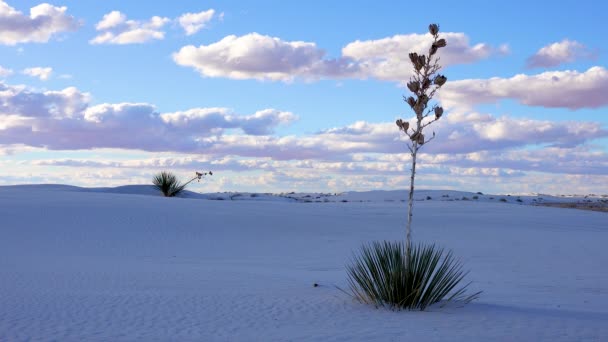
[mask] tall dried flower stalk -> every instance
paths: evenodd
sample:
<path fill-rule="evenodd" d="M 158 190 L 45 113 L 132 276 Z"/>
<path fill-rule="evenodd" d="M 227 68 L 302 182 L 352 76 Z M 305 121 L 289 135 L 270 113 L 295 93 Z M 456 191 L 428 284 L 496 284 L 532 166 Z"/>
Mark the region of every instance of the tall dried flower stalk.
<path fill-rule="evenodd" d="M 440 88 L 446 83 L 447 79 L 446 77 L 438 73 L 441 68 L 439 64 L 440 58 L 436 55 L 439 49 L 444 47 L 448 44 L 445 39 L 439 37 L 439 27 L 436 23 L 429 25 L 429 32 L 433 37 L 433 42 L 428 52 L 428 55 L 413 52 L 409 54 L 409 58 L 413 65 L 414 73 L 407 85 L 413 96 L 404 96 L 404 100 L 416 114 L 416 118 L 412 128 L 409 122 L 399 119 L 395 122 L 400 130 L 409 138 L 408 147 L 411 154 L 412 160 L 409 197 L 408 202 L 408 218 L 406 230 L 406 248 L 409 253 L 411 246 L 411 228 L 413 212 L 413 200 L 416 169 L 417 154 L 420 148 L 435 138 L 435 131 L 431 138 L 426 138 L 424 134 L 424 129 L 428 126 L 440 119 L 443 113 L 443 108 L 435 104 L 429 107 L 429 102 Z"/>

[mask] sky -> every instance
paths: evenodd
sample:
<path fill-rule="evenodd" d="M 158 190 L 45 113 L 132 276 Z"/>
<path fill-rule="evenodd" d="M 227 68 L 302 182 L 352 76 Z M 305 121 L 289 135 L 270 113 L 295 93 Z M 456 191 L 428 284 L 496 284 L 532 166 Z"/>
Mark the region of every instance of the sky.
<path fill-rule="evenodd" d="M 450 189 L 493 193 L 608 194 L 608 68 L 605 41 L 608 5 L 600 1 L 531 2 L 435 1 L 430 5 L 399 1 L 127 1 L 101 1 L 55 0 L 51 2 L 0 0 L 0 184 L 58 183 L 92 187 L 150 183 L 155 172 L 169 171 L 186 181 L 197 171 L 213 171 L 214 175 L 190 186 L 190 190 L 201 192 L 228 191 L 275 192 L 300 191 L 330 192 L 403 189 L 409 187 L 410 159 L 406 138 L 395 125 L 396 118 L 412 121 L 414 114 L 402 98 L 410 92 L 405 86 L 413 72 L 407 53 L 427 51 L 431 40 L 427 25 L 437 23 L 448 47 L 439 50 L 441 72 L 448 80 L 432 102 L 445 108 L 444 117 L 426 129 L 435 132 L 437 138 L 421 147 L 415 186 L 427 189 Z"/>

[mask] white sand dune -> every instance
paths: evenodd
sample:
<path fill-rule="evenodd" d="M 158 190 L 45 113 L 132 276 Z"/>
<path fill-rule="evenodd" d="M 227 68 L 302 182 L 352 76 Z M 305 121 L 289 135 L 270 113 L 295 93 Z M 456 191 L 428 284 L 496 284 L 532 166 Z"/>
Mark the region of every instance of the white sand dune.
<path fill-rule="evenodd" d="M 464 341 L 608 341 L 608 223 L 608 215 L 604 213 L 503 203 L 480 194 L 478 200 L 461 200 L 476 194 L 467 193 L 419 192 L 415 206 L 414 237 L 417 241 L 434 242 L 454 250 L 470 271 L 471 291 L 484 290 L 480 299 L 464 307 L 431 308 L 428 312 L 393 312 L 356 303 L 335 287 L 347 288 L 344 265 L 363 241 L 402 238 L 406 213 L 403 192 L 348 193 L 336 196 L 309 196 L 310 203 L 301 203 L 305 195 L 295 195 L 298 200 L 266 194 L 241 194 L 241 200 L 226 200 L 235 194 L 186 194 L 185 198 L 162 198 L 151 187 L 139 186 L 104 189 L 86 189 L 52 185 L 0 187 L 0 341 Z"/>

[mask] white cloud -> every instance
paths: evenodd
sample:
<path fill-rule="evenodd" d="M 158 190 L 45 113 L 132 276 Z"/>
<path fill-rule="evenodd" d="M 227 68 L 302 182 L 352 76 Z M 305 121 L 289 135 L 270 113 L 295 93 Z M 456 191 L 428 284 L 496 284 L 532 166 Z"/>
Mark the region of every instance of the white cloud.
<path fill-rule="evenodd" d="M 32 146 L 45 146 L 51 149 L 83 149 L 109 147 L 155 151 L 203 151 L 202 139 L 224 134 L 226 130 L 239 130 L 251 136 L 273 133 L 275 127 L 293 122 L 297 117 L 292 113 L 269 109 L 262 110 L 250 115 L 238 115 L 226 108 L 195 108 L 186 111 L 162 114 L 156 111 L 155 106 L 144 103 L 126 103 L 90 105 L 90 95 L 79 91 L 75 88 L 67 88 L 61 91 L 51 91 L 39 92 L 30 90 L 22 86 L 11 86 L 0 83 L 0 131 L 0 144 L 13 144 L 19 141 Z"/>
<path fill-rule="evenodd" d="M 257 33 L 252 33 L 239 37 L 232 35 L 225 37 L 220 41 L 209 45 L 196 47 L 192 45 L 182 47 L 178 52 L 173 54 L 174 61 L 180 65 L 194 68 L 204 77 L 224 77 L 236 79 L 249 79 L 291 81 L 296 77 L 313 78 L 321 77 L 327 73 L 345 74 L 350 67 L 347 63 L 324 60 L 324 51 L 318 49 L 314 43 L 299 41 L 287 42 L 275 37 L 264 36 Z"/>
<path fill-rule="evenodd" d="M 29 16 L 24 14 L 10 6 L 5 2 L 0 0 L 0 44 L 9 45 L 13 45 L 21 43 L 34 42 L 44 43 L 49 41 L 51 37 L 63 32 L 74 31 L 82 24 L 72 16 L 66 14 L 67 7 L 56 7 L 46 3 L 40 4 L 31 8 Z"/>
<path fill-rule="evenodd" d="M 100 186 L 148 183 L 153 172 L 169 169 L 182 177 L 189 176 L 193 170 L 213 170 L 215 175 L 199 185 L 207 191 L 266 191 L 316 190 L 324 192 L 331 191 L 383 189 L 406 189 L 410 160 L 406 153 L 396 154 L 362 154 L 350 161 L 298 160 L 273 160 L 269 158 L 226 156 L 148 152 L 137 153 L 113 149 L 99 149 L 90 157 L 45 159 L 2 159 L 0 163 L 5 173 L 0 182 L 39 182 L 65 183 L 65 179 L 86 179 L 86 186 Z M 569 193 L 607 193 L 608 154 L 603 151 L 594 151 L 588 147 L 580 146 L 573 148 L 510 149 L 502 151 L 440 154 L 420 153 L 418 184 L 426 188 L 460 189 L 475 191 L 511 193 L 534 192 Z M 32 150 L 38 155 L 45 150 L 22 146 L 7 146 L 8 153 L 27 153 Z M 35 176 L 19 178 L 29 173 Z"/>
<path fill-rule="evenodd" d="M 185 13 L 178 18 L 179 25 L 183 28 L 187 35 L 192 35 L 196 33 L 205 27 L 212 19 L 215 13 L 215 9 L 209 9 L 209 10 L 196 13 Z"/>
<path fill-rule="evenodd" d="M 161 119 L 166 123 L 172 126 L 192 132 L 205 133 L 211 133 L 218 129 L 241 128 L 244 133 L 254 135 L 263 135 L 272 133 L 272 128 L 282 124 L 288 124 L 298 119 L 293 113 L 287 112 L 283 112 L 272 109 L 267 109 L 259 111 L 249 116 L 235 116 L 228 108 L 196 108 L 185 111 L 161 114 Z"/>
<path fill-rule="evenodd" d="M 22 153 L 29 152 L 35 149 L 31 147 L 19 144 L 7 144 L 9 145 L 4 145 L 0 146 L 0 156 L 9 156 Z M 4 163 L 5 163 L 9 161 L 4 159 Z M 0 123 L 0 129 L 2 129 L 2 125 Z M 1 161 L 0 160 L 0 165 L 4 164 Z"/>
<path fill-rule="evenodd" d="M 177 156 L 173 153 L 139 153 L 143 157 L 125 160 L 116 158 L 118 150 L 96 151 L 96 157 L 73 159 L 68 158 L 35 160 L 24 163 L 29 170 L 40 166 L 50 171 L 49 166 L 69 168 L 75 173 L 83 173 L 75 168 L 107 173 L 132 172 L 146 172 L 170 168 L 180 174 L 194 170 L 210 170 L 217 171 L 212 180 L 223 175 L 233 174 L 227 181 L 236 186 L 236 190 L 243 191 L 244 183 L 234 173 L 246 173 L 246 178 L 253 177 L 263 171 L 266 183 L 274 189 L 292 189 L 326 191 L 330 189 L 345 190 L 391 188 L 405 188 L 410 161 L 406 153 L 398 154 L 370 154 L 360 155 L 357 161 L 291 160 L 273 160 L 269 158 L 181 154 Z M 502 151 L 440 154 L 420 154 L 419 184 L 426 187 L 455 188 L 470 190 L 496 191 L 495 185 L 504 192 L 535 192 L 550 191 L 554 193 L 574 192 L 583 193 L 608 191 L 606 184 L 608 168 L 608 154 L 581 146 L 573 148 L 546 147 L 541 149 L 511 149 Z M 253 184 L 253 191 L 262 190 Z M 553 187 L 558 183 L 562 187 Z M 219 187 L 224 192 L 226 187 Z"/>
<path fill-rule="evenodd" d="M 597 66 L 591 68 L 584 72 L 572 71 L 550 71 L 535 75 L 520 74 L 509 78 L 471 79 L 448 82 L 438 94 L 439 99 L 444 107 L 451 108 L 471 109 L 476 105 L 484 103 L 494 103 L 504 99 L 513 99 L 524 105 L 554 108 L 567 108 L 573 110 L 584 108 L 598 108 L 608 105 L 608 70 L 602 67 Z"/>
<path fill-rule="evenodd" d="M 102 158 L 88 159 L 84 158 L 72 159 L 68 158 L 54 159 L 45 159 L 35 160 L 31 162 L 32 165 L 43 166 L 63 166 L 76 167 L 109 168 L 143 169 L 158 168 L 167 168 L 191 170 L 209 170 L 218 171 L 222 170 L 231 171 L 265 170 L 274 172 L 277 168 L 289 166 L 286 163 L 274 161 L 267 159 L 245 159 L 233 157 L 225 157 L 221 158 L 196 155 L 183 155 L 178 157 L 153 157 L 141 159 L 118 160 L 111 158 Z"/>
<path fill-rule="evenodd" d="M 125 14 L 118 11 L 113 11 L 104 15 L 101 21 L 96 24 L 96 30 L 101 32 L 89 42 L 92 44 L 132 44 L 143 43 L 154 40 L 160 40 L 164 39 L 165 33 L 162 29 L 166 24 L 170 22 L 170 18 L 155 16 L 146 21 L 128 20 Z"/>
<path fill-rule="evenodd" d="M 23 86 L 12 86 L 4 84 L 0 82 L 0 116 L 13 116 L 14 121 L 31 121 L 32 118 L 54 118 L 56 119 L 69 118 L 76 116 L 80 113 L 87 107 L 91 97 L 89 93 L 83 93 L 72 87 L 66 88 L 60 91 L 46 91 L 42 92 L 32 91 Z"/>
<path fill-rule="evenodd" d="M 285 41 L 279 38 L 267 36 L 256 33 L 252 33 L 242 36 L 230 35 L 217 42 L 197 47 L 190 45 L 183 47 L 172 56 L 177 65 L 195 68 L 203 77 L 223 77 L 235 79 L 252 79 L 290 82 L 298 77 L 308 80 L 328 78 L 366 78 L 371 77 L 383 80 L 400 81 L 407 80 L 411 74 L 411 67 L 407 54 L 412 51 L 427 49 L 431 41 L 430 35 L 401 35 L 377 40 L 353 42 L 344 47 L 340 57 L 333 59 L 326 57 L 325 51 L 319 48 L 313 42 L 295 41 Z M 461 33 L 444 33 L 449 46 L 440 52 L 444 66 L 453 64 L 470 63 L 505 49 L 496 50 L 485 44 L 469 45 L 468 37 Z"/>
<path fill-rule="evenodd" d="M 126 24 L 127 19 L 125 15 L 118 11 L 113 11 L 104 15 L 101 21 L 96 24 L 95 28 L 99 31 L 104 30 L 108 30 Z"/>
<path fill-rule="evenodd" d="M 7 77 L 12 75 L 13 74 L 13 70 L 0 66 L 0 77 Z"/>
<path fill-rule="evenodd" d="M 589 50 L 586 46 L 579 42 L 571 40 L 565 39 L 560 42 L 553 43 L 542 48 L 535 54 L 527 59 L 527 67 L 531 68 L 544 67 L 554 67 L 564 63 L 568 63 L 576 61 L 578 59 L 587 59 L 592 58 L 596 55 Z"/>
<path fill-rule="evenodd" d="M 274 135 L 275 127 L 293 122 L 297 117 L 289 112 L 267 109 L 246 115 L 239 115 L 226 108 L 199 108 L 160 114 L 153 105 L 145 103 L 110 103 L 91 105 L 90 95 L 73 88 L 56 91 L 34 91 L 21 86 L 10 86 L 0 82 L 0 154 L 35 148 L 69 151 L 95 149 L 114 149 L 109 152 L 97 150 L 95 158 L 67 158 L 24 161 L 29 170 L 36 167 L 83 168 L 83 173 L 104 175 L 116 174 L 127 183 L 140 178 L 127 178 L 128 170 L 176 168 L 181 170 L 206 169 L 228 172 L 264 172 L 264 180 L 269 188 L 296 187 L 303 189 L 319 188 L 362 189 L 368 186 L 399 187 L 406 182 L 409 160 L 404 139 L 393 122 L 384 123 L 356 122 L 348 126 L 331 128 L 317 133 L 298 136 Z M 438 133 L 437 138 L 421 150 L 420 185 L 472 187 L 489 180 L 511 184 L 509 179 L 533 179 L 532 173 L 574 175 L 594 175 L 605 178 L 608 171 L 608 156 L 605 151 L 595 149 L 588 143 L 594 139 L 608 137 L 608 132 L 601 124 L 592 122 L 556 122 L 507 117 L 496 117 L 487 114 L 450 112 L 433 127 Z M 249 174 L 225 180 L 236 186 L 255 181 L 260 175 Z M 151 156 L 147 158 L 125 160 L 119 152 L 125 150 Z M 118 172 L 116 168 L 127 169 L 125 174 Z M 106 158 L 97 157 L 101 152 Z"/>
<path fill-rule="evenodd" d="M 548 144 L 558 146 L 575 146 L 583 144 L 590 140 L 608 136 L 608 130 L 604 129 L 601 124 L 592 122 L 556 122 L 535 120 L 522 118 L 501 117 L 497 118 L 491 115 L 474 113 L 468 114 L 449 113 L 444 119 L 437 122 L 432 129 L 439 132 L 435 140 L 430 144 L 423 147 L 424 153 L 467 153 L 477 151 L 490 150 L 495 151 L 510 148 Z M 388 153 L 400 153 L 405 149 L 403 137 L 398 135 L 394 123 L 374 123 L 359 122 L 346 127 L 330 129 L 319 134 L 322 141 L 339 143 L 368 143 L 368 145 L 353 145 L 352 153 L 365 152 Z"/>
<path fill-rule="evenodd" d="M 266 157 L 278 160 L 319 160 L 350 159 L 353 153 L 402 153 L 404 149 L 404 138 L 393 123 L 372 123 L 360 121 L 348 126 L 328 129 L 315 134 L 300 136 L 272 136 L 275 127 L 292 123 L 298 118 L 292 113 L 271 109 L 261 110 L 249 115 L 238 115 L 226 108 L 197 108 L 169 113 L 159 113 L 153 105 L 144 103 L 126 103 L 90 105 L 90 95 L 71 87 L 58 91 L 35 92 L 20 86 L 8 86 L 0 83 L 0 119 L 2 132 L 0 144 L 28 144 L 32 146 L 46 146 L 50 149 L 115 148 L 221 155 L 237 155 L 247 157 Z M 468 153 L 477 151 L 547 145 L 566 147 L 582 145 L 591 140 L 608 136 L 608 131 L 596 122 L 556 122 L 495 116 L 474 113 L 464 114 L 452 112 L 433 127 L 440 133 L 432 143 L 424 147 L 425 153 Z"/>
<path fill-rule="evenodd" d="M 517 170 L 523 172 L 539 172 L 569 174 L 587 174 L 606 175 L 608 171 L 608 154 L 600 150 L 594 150 L 587 146 L 578 146 L 574 147 L 545 147 L 538 149 L 509 149 L 501 151 L 485 151 L 455 154 L 446 154 L 424 155 L 422 163 L 428 165 L 448 165 L 466 168 L 495 168 L 509 170 Z"/>
<path fill-rule="evenodd" d="M 400 81 L 407 81 L 412 74 L 412 66 L 407 54 L 411 52 L 423 53 L 427 54 L 433 38 L 428 34 L 410 34 L 400 35 L 376 40 L 356 41 L 348 44 L 342 50 L 343 57 L 351 58 L 360 64 L 364 75 L 383 80 Z M 484 59 L 497 52 L 504 54 L 506 47 L 495 49 L 486 44 L 482 43 L 471 46 L 468 37 L 462 33 L 448 33 L 440 34 L 447 42 L 447 47 L 441 49 L 439 53 L 443 67 L 456 64 L 465 64 Z"/>
<path fill-rule="evenodd" d="M 23 74 L 33 77 L 39 78 L 40 80 L 45 81 L 49 79 L 53 71 L 54 70 L 50 67 L 33 67 L 31 68 L 27 68 L 23 70 Z"/>

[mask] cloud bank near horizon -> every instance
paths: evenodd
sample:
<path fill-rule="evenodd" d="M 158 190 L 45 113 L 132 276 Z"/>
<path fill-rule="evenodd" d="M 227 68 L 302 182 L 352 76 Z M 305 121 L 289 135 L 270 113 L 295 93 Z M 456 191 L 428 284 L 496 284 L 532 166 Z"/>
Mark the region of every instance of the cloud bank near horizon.
<path fill-rule="evenodd" d="M 239 179 L 256 180 L 251 174 L 264 173 L 266 186 L 293 184 L 304 187 L 318 186 L 319 176 L 326 186 L 359 186 L 391 187 L 405 184 L 408 162 L 404 137 L 400 135 L 393 122 L 372 122 L 358 121 L 346 126 L 330 128 L 306 135 L 280 135 L 275 132 L 281 126 L 294 124 L 299 118 L 295 113 L 273 109 L 263 109 L 251 114 L 237 114 L 231 109 L 220 107 L 196 108 L 172 112 L 159 112 L 154 105 L 146 103 L 107 103 L 91 105 L 91 95 L 72 87 L 57 91 L 36 91 L 23 86 L 14 86 L 0 82 L 0 151 L 6 155 L 34 149 L 40 150 L 71 151 L 114 149 L 132 151 L 142 155 L 169 154 L 173 157 L 121 161 L 95 158 L 36 159 L 20 164 L 36 168 L 76 168 L 128 175 L 141 168 L 150 169 L 173 167 L 180 169 L 211 169 L 240 174 L 229 184 L 236 185 Z M 559 174 L 570 177 L 576 175 L 601 178 L 608 174 L 608 156 L 604 151 L 591 148 L 594 140 L 608 137 L 608 130 L 599 123 L 578 121 L 562 122 L 517 118 L 473 112 L 453 111 L 435 125 L 437 139 L 423 148 L 421 172 L 427 174 L 424 179 L 436 179 L 437 184 L 442 184 L 441 178 L 502 179 L 522 179 L 538 172 L 547 178 Z"/>
<path fill-rule="evenodd" d="M 240 115 L 227 108 L 218 107 L 189 109 L 170 113 L 159 113 L 151 103 L 107 103 L 91 105 L 91 95 L 72 87 L 57 91 L 35 91 L 22 86 L 12 86 L 0 82 L 0 144 L 21 144 L 53 150 L 69 150 L 103 148 L 118 148 L 148 151 L 162 151 L 255 157 L 267 157 L 277 160 L 308 159 L 332 159 L 354 153 L 401 153 L 405 142 L 398 134 L 393 123 L 375 123 L 359 121 L 347 126 L 326 129 L 314 134 L 281 136 L 273 134 L 278 126 L 291 124 L 299 118 L 293 113 L 274 109 L 262 109 L 250 115 Z M 608 136 L 608 131 L 599 123 L 579 121 L 556 122 L 495 116 L 476 112 L 463 113 L 452 112 L 434 126 L 442 135 L 425 149 L 430 153 L 463 153 L 540 145 L 571 147 L 582 145 L 592 140 Z"/>

